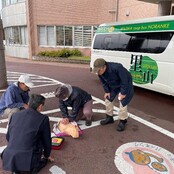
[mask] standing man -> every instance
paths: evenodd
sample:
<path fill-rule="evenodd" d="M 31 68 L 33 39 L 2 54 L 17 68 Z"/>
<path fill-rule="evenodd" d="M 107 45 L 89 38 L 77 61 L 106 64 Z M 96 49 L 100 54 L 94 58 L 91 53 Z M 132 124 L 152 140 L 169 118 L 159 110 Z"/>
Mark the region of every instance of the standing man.
<path fill-rule="evenodd" d="M 0 114 L 1 118 L 6 118 L 10 119 L 11 115 L 16 112 L 22 109 L 26 109 L 28 108 L 29 94 L 30 89 L 33 85 L 33 84 L 30 77 L 28 75 L 24 74 L 19 77 L 18 82 L 16 82 L 10 85 L 2 95 L 0 99 Z"/>
<path fill-rule="evenodd" d="M 10 120 L 8 129 L 6 137 L 8 142 L 7 146 L 2 155 L 3 165 L 3 169 L 8 171 L 12 171 L 12 174 L 17 174 L 21 172 L 30 172 L 33 174 L 37 174 L 37 172 L 47 164 L 47 160 L 54 161 L 50 156 L 51 150 L 51 136 L 49 120 L 48 116 L 44 115 L 40 113 L 42 111 L 45 99 L 42 95 L 32 94 L 29 103 L 29 108 L 13 114 Z"/>
<path fill-rule="evenodd" d="M 59 106 L 63 117 L 62 122 L 64 124 L 70 123 L 68 122 L 71 121 L 77 121 L 81 119 L 86 119 L 86 126 L 90 126 L 92 123 L 92 105 L 93 103 L 91 95 L 89 94 L 85 91 L 78 87 L 72 86 L 68 84 L 62 85 L 63 84 L 59 84 L 56 89 L 55 94 L 56 97 L 59 98 Z M 68 107 L 72 107 L 72 110 L 69 114 L 68 110 Z"/>
<path fill-rule="evenodd" d="M 119 63 L 106 62 L 104 59 L 100 58 L 95 60 L 94 65 L 93 72 L 98 74 L 98 76 L 103 86 L 105 92 L 104 96 L 106 108 L 106 119 L 101 121 L 101 125 L 104 125 L 109 124 L 114 122 L 113 116 L 114 104 L 114 100 L 118 94 L 119 106 L 120 104 L 119 109 L 120 109 L 118 114 L 119 118 L 119 123 L 117 127 L 117 131 L 123 131 L 127 122 L 128 115 L 127 110 L 127 106 L 129 102 L 130 102 L 132 98 L 134 93 L 131 73 Z"/>

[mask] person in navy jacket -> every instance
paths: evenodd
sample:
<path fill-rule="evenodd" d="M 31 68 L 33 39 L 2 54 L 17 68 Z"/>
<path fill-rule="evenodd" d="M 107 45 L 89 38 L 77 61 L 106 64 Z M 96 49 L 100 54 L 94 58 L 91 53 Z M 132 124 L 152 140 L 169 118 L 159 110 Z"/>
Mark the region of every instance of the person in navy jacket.
<path fill-rule="evenodd" d="M 127 122 L 128 115 L 127 110 L 127 106 L 131 100 L 134 94 L 133 84 L 132 81 L 132 77 L 129 71 L 125 68 L 120 63 L 106 62 L 104 59 L 100 58 L 94 61 L 94 66 L 92 71 L 97 74 L 101 82 L 105 92 L 104 96 L 106 108 L 106 119 L 101 121 L 101 125 L 105 125 L 114 122 L 113 117 L 114 102 L 116 98 L 116 96 L 118 96 L 119 104 L 119 111 L 118 115 L 120 120 L 118 125 L 117 128 L 118 131 L 123 131 Z"/>
<path fill-rule="evenodd" d="M 56 89 L 55 91 L 55 95 L 59 100 L 59 106 L 63 117 L 62 122 L 64 124 L 70 123 L 68 122 L 71 121 L 77 121 L 84 118 L 85 120 L 86 118 L 86 126 L 90 126 L 92 123 L 92 107 L 93 103 L 91 95 L 82 89 L 78 87 L 69 85 L 70 84 L 59 84 Z M 72 108 L 71 112 L 68 112 L 68 107 L 70 107 Z"/>
<path fill-rule="evenodd" d="M 16 112 L 17 112 L 22 109 L 26 109 L 28 108 L 29 94 L 30 89 L 33 85 L 32 81 L 31 80 L 30 76 L 26 75 L 28 74 L 24 74 L 19 77 L 18 82 L 16 82 L 10 85 L 2 95 L 0 99 L 0 117 L 5 118 L 6 118 L 10 119 L 11 115 Z"/>
<path fill-rule="evenodd" d="M 12 173 L 29 172 L 36 174 L 39 170 L 45 166 L 48 160 L 53 161 L 53 158 L 50 157 L 51 149 L 51 136 L 49 120 L 48 116 L 44 115 L 40 113 L 42 110 L 45 100 L 43 96 L 36 94 L 32 94 L 29 103 L 29 108 L 15 113 L 12 116 L 9 122 L 8 130 L 6 136 L 8 143 L 5 149 L 2 154 L 3 169 L 8 171 L 12 171 Z"/>

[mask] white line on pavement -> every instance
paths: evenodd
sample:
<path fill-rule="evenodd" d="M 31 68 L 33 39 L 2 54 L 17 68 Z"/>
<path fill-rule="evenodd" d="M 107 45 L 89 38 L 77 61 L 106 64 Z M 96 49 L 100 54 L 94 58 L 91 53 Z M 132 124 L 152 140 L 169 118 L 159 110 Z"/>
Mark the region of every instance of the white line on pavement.
<path fill-rule="evenodd" d="M 173 140 L 174 138 L 174 133 L 171 132 L 161 127 L 154 124 L 139 117 L 132 114 L 129 114 L 129 117 L 147 126 L 163 134 L 172 138 Z"/>
<path fill-rule="evenodd" d="M 174 139 L 174 133 L 171 132 L 163 128 L 145 120 L 141 118 L 130 113 L 129 112 L 129 117 L 151 128 L 161 133 Z M 35 77 L 38 77 L 42 79 L 48 80 L 49 81 L 50 79 L 50 82 L 54 82 L 56 84 L 39 85 L 34 87 L 41 87 L 45 86 L 58 84 L 62 84 L 62 82 L 57 81 L 57 80 L 41 76 L 38 76 L 31 74 L 28 75 Z M 94 104 L 100 103 L 99 104 L 105 105 L 105 102 L 102 100 L 93 96 L 92 97 L 93 101 L 94 99 Z M 54 110 L 50 110 L 42 112 L 44 114 L 48 114 L 53 113 L 60 112 L 60 109 L 52 109 Z M 47 98 L 50 98 L 55 97 L 54 92 L 51 92 L 42 94 L 43 95 Z M 82 128 L 84 129 L 100 125 L 99 122 L 101 121 L 97 121 L 92 123 L 93 126 L 85 127 L 83 122 L 83 124 Z M 93 112 L 100 113 L 105 113 L 105 110 L 97 109 L 93 109 Z M 118 107 L 114 107 L 115 112 L 114 113 L 114 114 L 118 114 L 119 109 Z M 50 120 L 53 121 L 58 121 L 59 119 L 60 118 L 56 118 L 50 117 Z M 8 73 L 20 75 L 25 73 L 12 72 L 8 72 Z M 6 131 L 5 128 L 0 128 L 0 133 L 4 133 Z M 1 120 L 0 119 L 0 123 L 3 123 L 8 121 L 5 119 Z M 115 120 L 119 119 L 117 118 L 119 117 L 114 117 Z"/>

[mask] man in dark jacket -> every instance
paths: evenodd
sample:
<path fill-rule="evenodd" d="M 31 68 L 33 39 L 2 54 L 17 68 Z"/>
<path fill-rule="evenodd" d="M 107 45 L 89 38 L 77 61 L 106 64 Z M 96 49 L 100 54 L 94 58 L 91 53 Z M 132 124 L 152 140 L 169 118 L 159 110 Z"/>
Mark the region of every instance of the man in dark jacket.
<path fill-rule="evenodd" d="M 45 99 L 42 95 L 32 94 L 29 103 L 29 109 L 27 109 L 14 113 L 10 120 L 8 129 L 6 137 L 8 142 L 6 149 L 2 152 L 3 168 L 4 170 L 11 171 L 14 173 L 26 172 L 28 171 L 32 173 L 32 174 L 36 174 L 41 168 L 45 166 L 48 160 L 52 161 L 54 160 L 50 157 L 51 149 L 51 136 L 50 129 L 49 120 L 48 116 L 41 114 L 42 109 L 45 101 Z"/>
<path fill-rule="evenodd" d="M 85 120 L 86 118 L 86 126 L 90 126 L 92 123 L 91 119 L 92 117 L 92 98 L 90 94 L 78 87 L 72 86 L 68 84 L 62 85 L 64 84 L 59 84 L 56 89 L 55 94 L 56 97 L 59 98 L 59 105 L 63 118 L 62 123 L 65 124 L 69 123 L 69 121 L 77 121 L 84 118 Z M 67 106 L 68 107 L 72 107 L 72 110 L 69 114 Z"/>
<path fill-rule="evenodd" d="M 127 110 L 127 106 L 129 102 L 130 102 L 132 98 L 134 93 L 131 73 L 119 63 L 106 62 L 104 59 L 100 58 L 101 59 L 96 59 L 94 63 L 93 72 L 98 74 L 98 76 L 103 86 L 105 92 L 104 96 L 106 108 L 106 119 L 101 121 L 101 125 L 105 125 L 114 122 L 113 117 L 114 101 L 117 95 L 118 95 L 119 105 L 119 111 L 118 115 L 120 120 L 118 125 L 117 128 L 118 131 L 123 131 L 127 122 L 128 115 Z"/>

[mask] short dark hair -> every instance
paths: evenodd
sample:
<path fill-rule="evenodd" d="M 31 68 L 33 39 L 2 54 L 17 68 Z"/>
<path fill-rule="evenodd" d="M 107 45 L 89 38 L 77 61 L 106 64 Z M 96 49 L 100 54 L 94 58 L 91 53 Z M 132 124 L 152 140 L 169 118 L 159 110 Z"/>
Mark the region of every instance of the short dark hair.
<path fill-rule="evenodd" d="M 45 102 L 45 97 L 39 94 L 31 94 L 29 101 L 29 108 L 31 108 L 35 110 L 37 110 L 38 106 L 42 104 L 43 106 Z"/>

